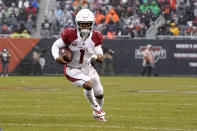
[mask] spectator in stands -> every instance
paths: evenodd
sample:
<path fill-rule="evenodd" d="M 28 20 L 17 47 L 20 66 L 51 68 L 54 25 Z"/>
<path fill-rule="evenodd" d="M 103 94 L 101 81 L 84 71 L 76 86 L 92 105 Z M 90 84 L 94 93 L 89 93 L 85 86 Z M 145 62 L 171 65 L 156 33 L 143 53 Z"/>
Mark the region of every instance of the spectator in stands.
<path fill-rule="evenodd" d="M 117 21 L 115 24 L 116 30 L 115 29 L 115 33 L 117 36 L 121 36 L 123 32 L 123 27 L 120 22 L 121 21 Z"/>
<path fill-rule="evenodd" d="M 63 12 L 58 4 L 55 10 L 55 15 L 57 19 L 58 25 L 59 25 L 61 20 L 63 16 Z"/>
<path fill-rule="evenodd" d="M 119 17 L 113 8 L 112 9 L 111 8 L 106 16 L 105 24 L 106 23 L 108 23 L 111 19 L 114 23 L 118 21 L 119 21 Z"/>
<path fill-rule="evenodd" d="M 57 22 L 55 14 L 55 10 L 53 8 L 47 17 L 52 25 L 51 29 L 52 27 L 52 29 L 51 33 L 53 34 L 51 35 L 56 34 L 57 30 Z"/>
<path fill-rule="evenodd" d="M 148 2 L 146 0 L 142 5 L 141 4 L 139 8 L 141 12 L 142 13 L 146 12 L 149 8 Z"/>
<path fill-rule="evenodd" d="M 6 17 L 5 13 L 2 13 L 1 19 L 0 20 L 1 22 L 0 23 L 5 24 L 7 23 L 8 19 Z"/>
<path fill-rule="evenodd" d="M 165 25 L 158 27 L 157 35 L 165 35 L 165 31 L 164 26 Z"/>
<path fill-rule="evenodd" d="M 133 11 L 131 7 L 127 7 L 127 9 L 125 13 L 124 10 L 122 12 L 126 14 L 124 15 L 127 15 L 129 17 L 133 15 Z"/>
<path fill-rule="evenodd" d="M 13 32 L 10 36 L 10 38 L 20 38 L 20 34 L 16 32 Z"/>
<path fill-rule="evenodd" d="M 37 9 L 34 7 L 32 7 L 34 6 L 30 3 L 28 8 L 24 9 L 26 10 L 26 14 L 28 14 L 26 15 L 33 14 L 35 17 L 37 13 Z"/>
<path fill-rule="evenodd" d="M 39 8 L 39 4 L 38 6 L 37 0 L 29 0 L 29 5 L 32 5 L 33 8 L 36 8 L 37 11 Z"/>
<path fill-rule="evenodd" d="M 184 14 L 183 12 L 178 19 L 178 24 L 181 25 L 187 25 L 187 20 L 185 15 Z"/>
<path fill-rule="evenodd" d="M 0 30 L 0 34 L 10 34 L 10 33 L 8 29 L 7 25 L 3 25 L 1 28 L 3 29 Z"/>
<path fill-rule="evenodd" d="M 9 18 L 13 19 L 17 19 L 17 14 L 16 16 L 15 10 L 12 10 L 11 14 L 10 12 L 10 17 Z"/>
<path fill-rule="evenodd" d="M 50 22 L 47 17 L 45 17 L 44 22 L 42 24 L 41 36 L 45 38 L 50 38 L 51 34 L 51 28 L 52 24 Z"/>
<path fill-rule="evenodd" d="M 12 3 L 11 7 L 9 8 L 8 9 L 9 13 L 10 13 L 14 12 L 16 15 L 17 17 L 19 13 L 19 9 L 17 8 L 15 3 Z"/>
<path fill-rule="evenodd" d="M 141 16 L 140 21 L 141 23 L 146 25 L 146 27 L 150 27 L 150 18 L 152 17 L 148 17 L 145 13 Z"/>
<path fill-rule="evenodd" d="M 99 9 L 97 9 L 96 12 L 95 17 L 95 21 L 96 25 L 99 25 L 104 19 L 105 21 L 105 16 L 103 15 Z"/>
<path fill-rule="evenodd" d="M 14 25 L 11 23 L 11 19 L 8 19 L 7 24 L 7 26 L 9 33 L 12 33 L 13 29 L 14 29 Z"/>
<path fill-rule="evenodd" d="M 20 9 L 24 8 L 28 8 L 29 7 L 29 3 L 28 0 L 19 0 L 18 5 L 19 10 Z"/>
<path fill-rule="evenodd" d="M 16 0 L 3 0 L 3 4 L 4 3 L 6 7 L 10 7 L 12 4 L 13 3 L 17 4 L 18 1 Z"/>
<path fill-rule="evenodd" d="M 148 18 L 150 22 L 149 23 L 156 20 L 156 16 L 154 15 L 150 9 L 148 9 L 147 12 L 144 13 L 147 20 Z M 145 25 L 148 27 L 150 27 L 150 24 L 147 24 L 149 25 Z M 142 15 L 143 15 L 143 14 L 142 13 Z"/>
<path fill-rule="evenodd" d="M 155 1 L 152 1 L 151 5 L 149 7 L 154 14 L 156 18 L 157 17 L 158 17 L 160 13 L 160 9 Z"/>
<path fill-rule="evenodd" d="M 1 61 L 2 65 L 2 69 L 1 76 L 8 76 L 8 68 L 9 60 L 11 56 L 8 50 L 6 49 L 8 48 L 3 48 L 2 52 L 0 52 Z"/>
<path fill-rule="evenodd" d="M 27 30 L 24 30 L 20 35 L 21 38 L 30 38 L 31 37 L 28 32 Z"/>
<path fill-rule="evenodd" d="M 163 7 L 162 5 L 162 10 L 164 17 L 166 20 L 170 20 L 171 18 L 171 14 L 172 10 L 171 6 L 170 6 L 168 1 L 165 1 Z"/>
<path fill-rule="evenodd" d="M 177 0 L 168 0 L 172 9 L 173 12 L 175 12 L 176 8 L 176 4 Z"/>
<path fill-rule="evenodd" d="M 146 28 L 147 28 L 145 24 L 142 24 L 140 29 L 139 29 L 137 33 L 138 33 L 138 37 L 145 37 L 146 33 Z"/>
<path fill-rule="evenodd" d="M 27 19 L 27 15 L 25 11 L 25 8 L 24 7 L 20 9 L 19 14 L 17 18 L 18 21 L 26 21 Z"/>
<path fill-rule="evenodd" d="M 193 11 L 190 6 L 187 6 L 186 9 L 185 14 L 187 14 L 186 17 L 187 21 L 191 21 L 195 20 L 194 12 Z"/>
<path fill-rule="evenodd" d="M 175 23 L 171 23 L 170 31 L 173 35 L 174 36 L 178 36 L 179 34 L 179 29 L 176 25 Z"/>

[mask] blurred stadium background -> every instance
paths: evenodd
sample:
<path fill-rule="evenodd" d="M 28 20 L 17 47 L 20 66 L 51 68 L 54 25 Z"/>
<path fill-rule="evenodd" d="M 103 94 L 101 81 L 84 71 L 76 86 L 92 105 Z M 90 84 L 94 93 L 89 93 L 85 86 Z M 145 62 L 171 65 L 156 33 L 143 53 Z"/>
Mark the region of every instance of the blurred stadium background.
<path fill-rule="evenodd" d="M 0 77 L 0 131 L 32 131 L 37 130 L 41 131 L 90 130 L 130 130 L 139 131 L 144 130 L 153 131 L 157 130 L 168 131 L 193 131 L 197 130 L 196 122 L 197 84 L 196 80 L 197 68 L 197 0 L 0 0 L 0 52 L 6 47 L 11 55 L 9 65 L 9 77 Z M 102 33 L 104 37 L 103 44 L 103 48 L 104 52 L 107 56 L 103 64 L 93 63 L 100 75 L 105 89 L 106 102 L 104 108 L 107 114 L 109 122 L 105 123 L 100 123 L 93 121 L 89 113 L 91 109 L 82 108 L 84 105 L 88 107 L 81 90 L 73 87 L 63 76 L 63 66 L 54 61 L 51 54 L 51 46 L 55 40 L 59 37 L 63 29 L 69 26 L 75 26 L 74 19 L 77 11 L 83 8 L 89 8 L 93 11 L 96 20 L 94 28 Z M 142 54 L 147 44 L 153 45 L 153 49 L 156 61 L 152 77 L 140 77 L 142 69 Z M 0 71 L 2 71 L 2 66 L 0 63 Z"/>

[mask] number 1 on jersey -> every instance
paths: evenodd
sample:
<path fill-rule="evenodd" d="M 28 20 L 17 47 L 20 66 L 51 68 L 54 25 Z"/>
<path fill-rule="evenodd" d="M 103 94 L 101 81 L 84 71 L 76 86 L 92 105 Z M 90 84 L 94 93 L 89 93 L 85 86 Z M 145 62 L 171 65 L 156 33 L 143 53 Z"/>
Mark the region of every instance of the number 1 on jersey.
<path fill-rule="evenodd" d="M 81 49 L 80 50 L 80 59 L 79 63 L 82 64 L 83 62 L 85 50 Z"/>

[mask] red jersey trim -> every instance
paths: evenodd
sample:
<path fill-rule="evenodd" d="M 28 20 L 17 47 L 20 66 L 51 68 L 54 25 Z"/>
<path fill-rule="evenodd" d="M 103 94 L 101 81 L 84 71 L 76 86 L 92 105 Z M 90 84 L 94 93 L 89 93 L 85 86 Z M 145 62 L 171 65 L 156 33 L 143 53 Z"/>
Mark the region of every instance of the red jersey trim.
<path fill-rule="evenodd" d="M 72 82 L 76 82 L 77 81 L 81 79 L 77 79 L 72 77 L 67 74 L 66 73 L 66 68 L 68 67 L 64 66 L 64 72 L 65 76 L 68 80 Z"/>

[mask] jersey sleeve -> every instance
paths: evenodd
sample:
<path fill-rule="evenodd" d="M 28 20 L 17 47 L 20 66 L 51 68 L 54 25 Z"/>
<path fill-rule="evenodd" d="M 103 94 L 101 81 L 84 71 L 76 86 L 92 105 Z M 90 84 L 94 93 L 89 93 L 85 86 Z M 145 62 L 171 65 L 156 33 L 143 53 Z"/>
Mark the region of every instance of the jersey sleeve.
<path fill-rule="evenodd" d="M 54 58 L 55 59 L 59 57 L 59 49 L 66 46 L 63 41 L 62 38 L 60 38 L 56 40 L 52 46 L 51 51 Z"/>
<path fill-rule="evenodd" d="M 76 32 L 76 28 L 72 28 L 68 27 L 69 28 L 65 28 L 61 34 L 61 37 L 65 44 L 68 46 L 77 38 Z"/>
<path fill-rule="evenodd" d="M 92 40 L 94 41 L 95 45 L 95 47 L 101 45 L 103 41 L 103 35 L 98 31 L 94 31 L 93 34 Z"/>
<path fill-rule="evenodd" d="M 61 34 L 61 37 L 65 44 L 68 45 L 69 45 L 68 36 L 69 38 L 69 32 L 67 27 L 66 30 L 65 28 Z"/>

